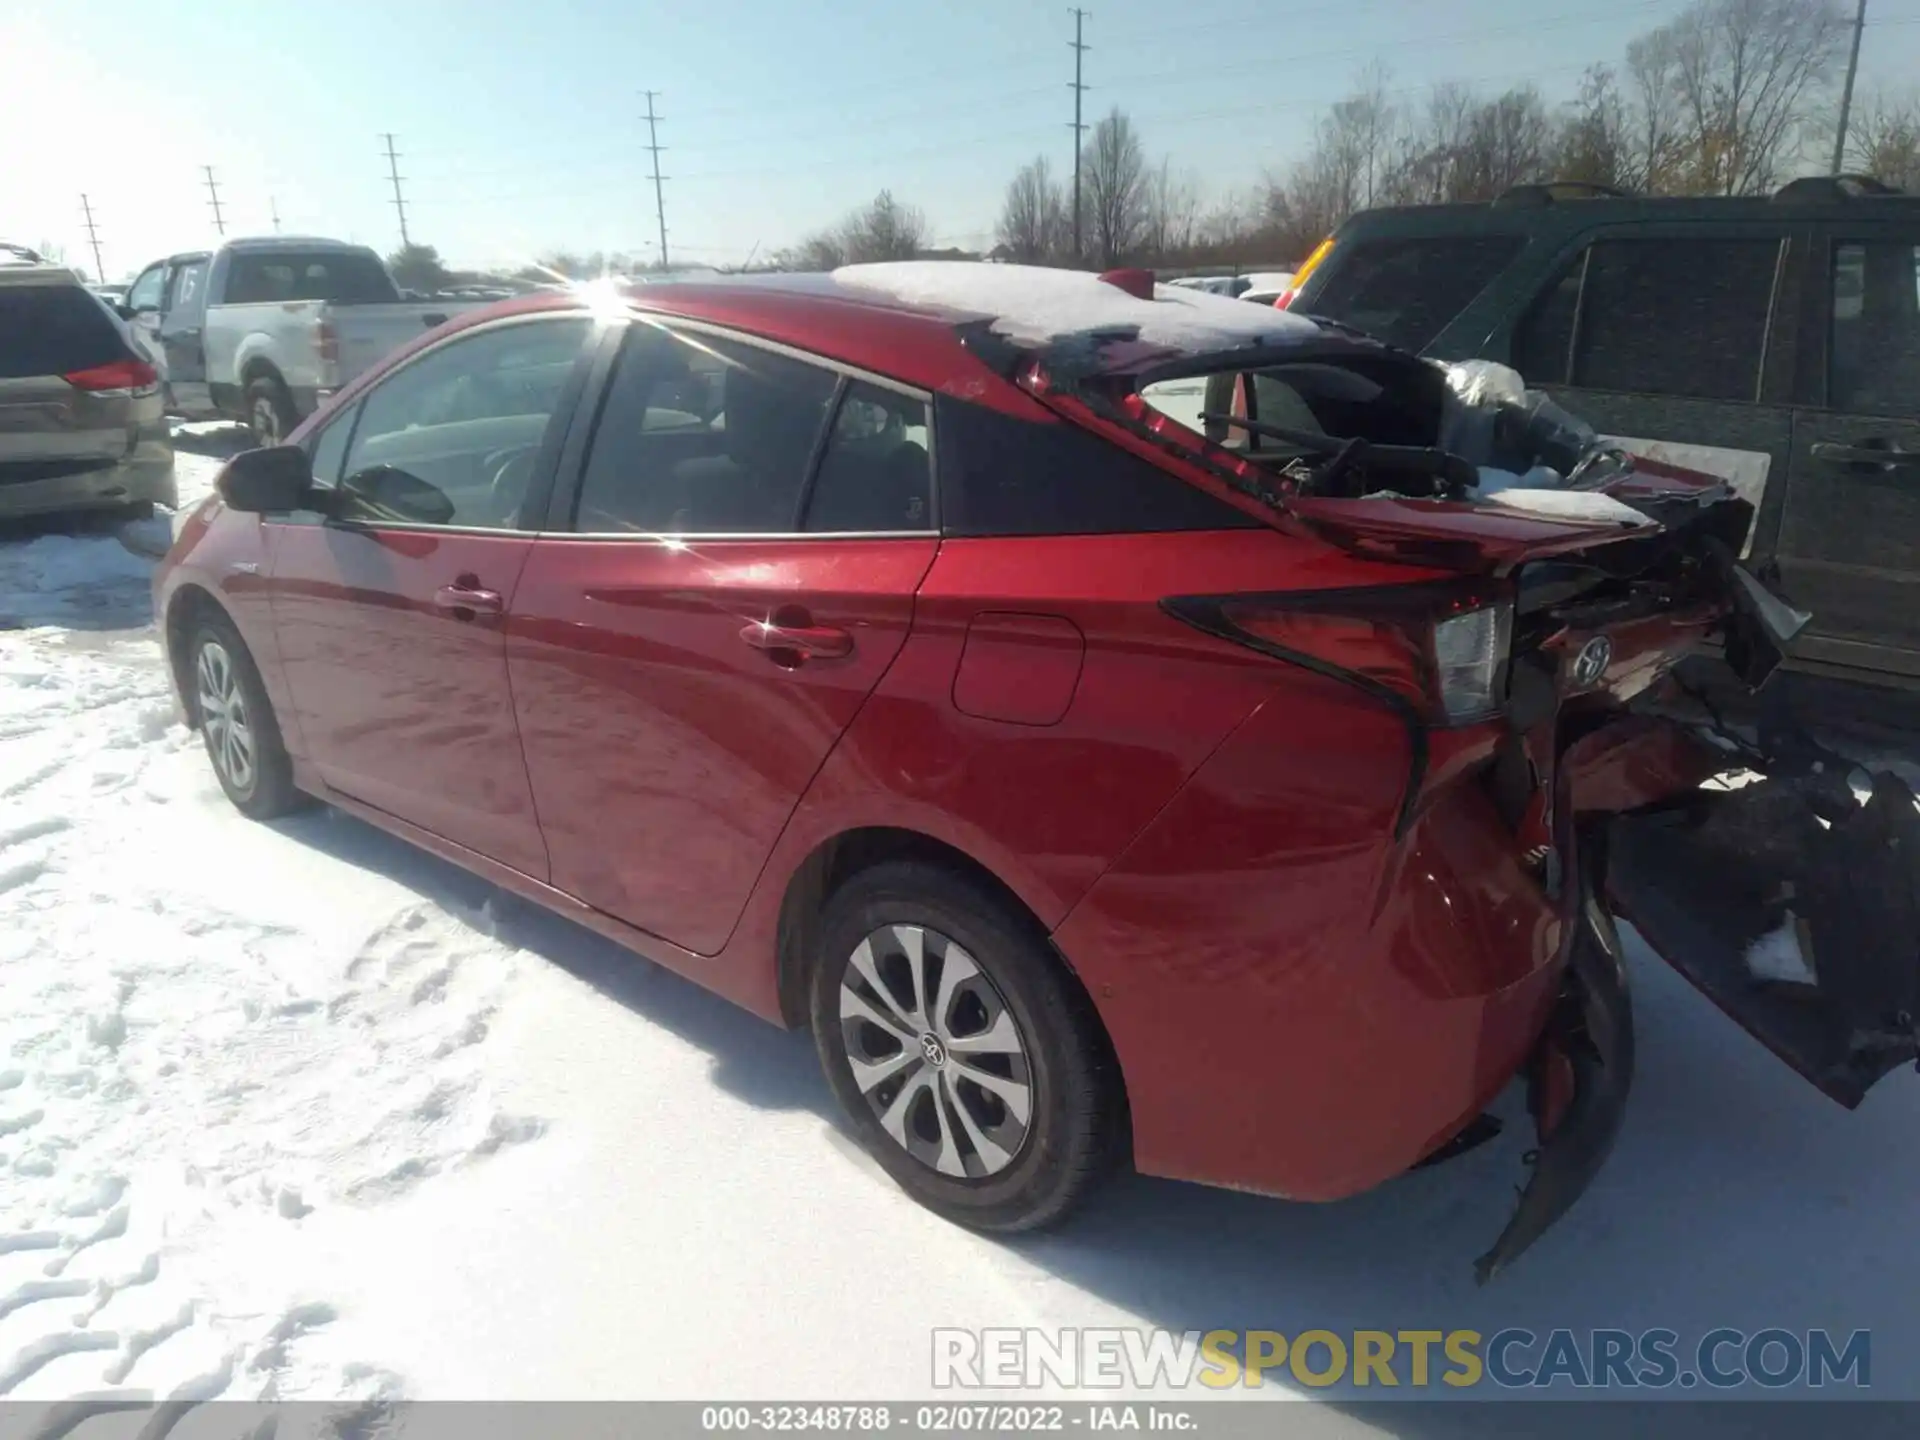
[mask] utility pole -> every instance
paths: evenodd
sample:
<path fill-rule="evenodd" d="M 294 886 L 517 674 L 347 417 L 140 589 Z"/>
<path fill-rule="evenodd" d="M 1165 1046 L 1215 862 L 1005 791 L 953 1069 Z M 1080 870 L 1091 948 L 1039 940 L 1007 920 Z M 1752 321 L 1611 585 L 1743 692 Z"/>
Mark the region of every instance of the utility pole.
<path fill-rule="evenodd" d="M 277 209 L 277 197 L 270 196 L 270 212 L 273 229 L 276 234 L 281 233 L 281 221 Z"/>
<path fill-rule="evenodd" d="M 1864 29 L 1867 0 L 1859 0 L 1853 30 L 1850 56 L 1845 78 L 1839 113 L 1832 168 L 1834 175 L 1843 174 L 1845 151 L 1851 108 Z"/>
<path fill-rule="evenodd" d="M 98 237 L 96 223 L 91 211 L 89 196 L 82 192 L 81 199 L 86 228 L 95 261 L 97 281 L 105 283 L 104 269 Z"/>
<path fill-rule="evenodd" d="M 659 234 L 660 266 L 663 271 L 669 267 L 662 185 L 663 177 L 660 172 L 659 154 L 662 148 L 657 144 L 657 122 L 661 117 L 657 116 L 654 109 L 656 92 L 649 90 L 644 93 L 648 103 L 647 120 L 649 127 L 649 150 L 652 156 L 653 168 L 652 179 L 656 194 L 656 208 Z"/>
<path fill-rule="evenodd" d="M 217 233 L 223 237 L 225 233 L 224 222 L 213 166 L 202 166 L 205 177 Z"/>
<path fill-rule="evenodd" d="M 405 205 L 401 185 L 401 178 L 397 172 L 397 156 L 394 146 L 394 135 L 386 132 L 382 137 L 386 143 L 386 154 L 389 161 L 390 176 L 398 218 L 399 228 L 403 249 L 410 247 L 410 239 L 407 226 Z"/>
<path fill-rule="evenodd" d="M 1087 55 L 1087 46 L 1081 43 L 1081 21 L 1087 20 L 1087 12 L 1076 6 L 1073 10 L 1073 108 L 1073 260 L 1082 256 L 1079 246 L 1079 154 L 1081 147 L 1080 139 L 1087 129 L 1079 116 L 1081 97 L 1088 89 L 1081 81 L 1081 56 Z"/>

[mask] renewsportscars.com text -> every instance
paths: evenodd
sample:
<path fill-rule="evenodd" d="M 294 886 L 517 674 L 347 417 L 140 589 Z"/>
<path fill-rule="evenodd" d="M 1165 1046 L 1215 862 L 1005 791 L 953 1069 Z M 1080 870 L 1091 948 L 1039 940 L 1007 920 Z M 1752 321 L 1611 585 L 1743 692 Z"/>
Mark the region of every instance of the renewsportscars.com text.
<path fill-rule="evenodd" d="M 1559 1329 L 1441 1330 L 1173 1331 L 1117 1328 L 1044 1330 L 1010 1329 L 932 1331 L 932 1384 L 941 1389 L 1091 1388 L 1176 1389 L 1196 1385 L 1217 1390 L 1284 1382 L 1318 1389 L 1343 1384 L 1365 1388 L 1477 1387 L 1607 1389 L 1870 1388 L 1872 1335 L 1866 1331 L 1715 1328 L 1687 1342 L 1674 1330 Z"/>

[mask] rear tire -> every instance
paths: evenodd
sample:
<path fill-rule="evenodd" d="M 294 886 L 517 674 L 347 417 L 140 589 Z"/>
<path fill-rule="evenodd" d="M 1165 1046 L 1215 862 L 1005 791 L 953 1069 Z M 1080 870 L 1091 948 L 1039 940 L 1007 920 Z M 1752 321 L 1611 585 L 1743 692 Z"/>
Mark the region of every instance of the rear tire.
<path fill-rule="evenodd" d="M 1089 1004 L 1033 921 L 979 883 L 933 863 L 894 860 L 850 878 L 827 902 L 810 984 L 811 1027 L 826 1076 L 866 1148 L 899 1185 L 922 1204 L 957 1224 L 992 1233 L 1026 1232 L 1058 1222 L 1074 1208 L 1120 1156 L 1126 1118 L 1122 1087 Z"/>
<path fill-rule="evenodd" d="M 261 678 L 248 650 L 231 621 L 222 614 L 203 616 L 191 634 L 187 679 L 201 734 L 218 781 L 234 806 L 251 819 L 264 821 L 283 815 L 308 803 L 293 783 L 292 766 Z"/>
<path fill-rule="evenodd" d="M 291 396 L 277 376 L 260 376 L 247 384 L 245 394 L 248 425 L 258 446 L 269 447 L 283 443 L 300 422 Z"/>

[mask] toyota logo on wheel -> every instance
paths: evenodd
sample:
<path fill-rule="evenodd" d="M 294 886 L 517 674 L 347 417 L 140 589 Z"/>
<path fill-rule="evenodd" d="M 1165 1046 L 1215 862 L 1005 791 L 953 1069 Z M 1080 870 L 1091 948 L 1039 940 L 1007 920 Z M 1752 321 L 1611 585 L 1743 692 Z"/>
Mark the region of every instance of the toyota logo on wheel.
<path fill-rule="evenodd" d="M 1576 684 L 1584 687 L 1592 685 L 1604 675 L 1611 661 L 1611 642 L 1606 636 L 1595 636 L 1587 641 L 1578 653 L 1572 668 L 1572 677 Z"/>

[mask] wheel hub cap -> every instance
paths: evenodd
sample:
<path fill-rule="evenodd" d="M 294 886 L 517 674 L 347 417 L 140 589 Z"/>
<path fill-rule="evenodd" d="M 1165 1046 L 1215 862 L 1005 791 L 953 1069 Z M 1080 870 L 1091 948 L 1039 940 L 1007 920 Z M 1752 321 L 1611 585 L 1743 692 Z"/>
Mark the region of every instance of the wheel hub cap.
<path fill-rule="evenodd" d="M 209 755 L 218 772 L 235 789 L 246 793 L 254 782 L 254 739 L 245 698 L 238 684 L 232 657 L 217 640 L 202 644 L 195 664 L 197 702 Z"/>
<path fill-rule="evenodd" d="M 944 1176 L 978 1179 L 994 1175 L 1011 1165 L 1024 1147 L 1035 1110 L 1029 1045 L 999 989 L 956 941 L 926 927 L 893 924 L 874 931 L 852 952 L 841 985 L 839 1010 L 846 1055 L 856 1085 L 891 1141 Z"/>

